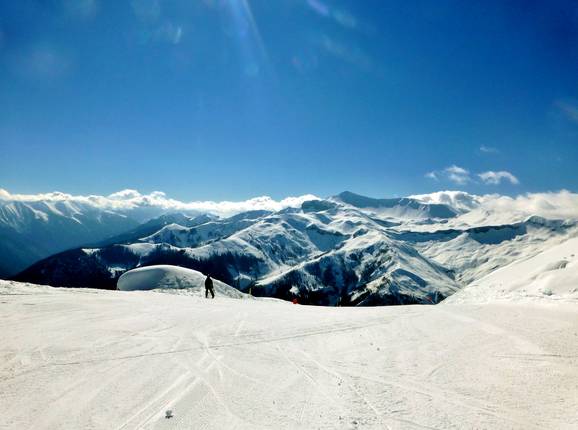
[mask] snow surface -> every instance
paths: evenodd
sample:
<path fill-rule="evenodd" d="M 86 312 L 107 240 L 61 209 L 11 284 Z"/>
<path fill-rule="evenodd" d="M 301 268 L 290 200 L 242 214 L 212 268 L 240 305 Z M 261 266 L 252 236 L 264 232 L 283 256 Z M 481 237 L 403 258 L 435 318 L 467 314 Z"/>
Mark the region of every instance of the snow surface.
<path fill-rule="evenodd" d="M 206 276 L 198 271 L 171 265 L 156 265 L 130 270 L 121 275 L 118 281 L 117 286 L 118 290 L 127 291 L 166 290 L 161 292 L 169 292 L 174 294 L 204 296 L 205 292 L 204 283 Z M 213 284 L 216 295 L 232 298 L 249 298 L 250 296 L 242 293 L 236 289 L 216 279 L 213 279 Z M 186 290 L 186 292 L 181 291 L 177 292 L 174 290 Z"/>
<path fill-rule="evenodd" d="M 301 306 L 278 301 L 235 300 L 218 296 L 215 300 L 159 294 L 149 291 L 124 292 L 83 289 L 62 289 L 0 281 L 0 320 L 2 324 L 0 358 L 0 429 L 357 429 L 578 429 L 578 314 L 575 305 L 556 301 L 478 305 L 410 306 L 359 308 L 336 308 Z M 165 418 L 166 410 L 172 410 L 173 418 Z"/>

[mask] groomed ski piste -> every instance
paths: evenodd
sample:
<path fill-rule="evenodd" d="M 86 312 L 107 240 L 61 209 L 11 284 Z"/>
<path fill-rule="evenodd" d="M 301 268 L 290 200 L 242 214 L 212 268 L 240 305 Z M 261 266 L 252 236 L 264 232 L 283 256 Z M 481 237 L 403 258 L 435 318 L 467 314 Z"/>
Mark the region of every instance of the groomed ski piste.
<path fill-rule="evenodd" d="M 201 273 L 166 266 L 136 270 L 119 281 L 120 289 L 152 291 L 109 291 L 85 289 L 62 289 L 0 280 L 0 429 L 500 429 L 578 429 L 578 308 L 574 286 L 578 286 L 578 243 L 570 241 L 557 248 L 495 272 L 438 305 L 344 308 L 303 306 L 272 299 L 254 299 L 216 281 L 216 299 L 205 299 Z M 519 281 L 528 283 L 527 292 Z"/>

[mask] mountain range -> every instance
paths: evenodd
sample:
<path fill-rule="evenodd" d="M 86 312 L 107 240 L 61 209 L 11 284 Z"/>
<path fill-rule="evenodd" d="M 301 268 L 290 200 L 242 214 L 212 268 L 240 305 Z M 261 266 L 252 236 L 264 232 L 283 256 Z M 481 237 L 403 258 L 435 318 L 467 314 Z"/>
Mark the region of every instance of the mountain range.
<path fill-rule="evenodd" d="M 93 235 L 78 235 L 77 245 L 36 262 L 15 276 L 15 280 L 66 287 L 88 287 L 114 289 L 119 276 L 132 268 L 162 264 L 172 264 L 212 274 L 215 278 L 255 296 L 266 296 L 321 305 L 385 305 L 409 303 L 436 303 L 501 267 L 539 253 L 572 237 L 578 230 L 576 221 L 549 219 L 538 216 L 493 216 L 481 203 L 481 197 L 458 192 L 389 199 L 375 199 L 347 192 L 329 198 L 305 201 L 301 205 L 276 211 L 254 210 L 223 218 L 205 213 L 168 213 L 139 222 L 127 213 L 106 212 L 106 218 L 89 211 L 90 217 L 81 211 L 56 209 L 77 228 L 78 223 Z M 55 229 L 46 237 L 58 237 L 61 231 L 57 222 L 44 224 Z M 20 225 L 36 225 L 42 220 L 28 216 Z M 87 225 L 108 226 L 93 231 Z M 18 237 L 24 242 L 31 235 Z M 46 208 L 38 203 L 36 211 Z"/>
<path fill-rule="evenodd" d="M 24 269 L 33 263 L 52 254 L 87 243 L 99 241 L 107 237 L 116 235 L 138 226 L 140 222 L 119 212 L 99 209 L 91 205 L 83 205 L 75 202 L 29 201 L 30 202 L 0 200 L 0 277 L 9 277 Z"/>

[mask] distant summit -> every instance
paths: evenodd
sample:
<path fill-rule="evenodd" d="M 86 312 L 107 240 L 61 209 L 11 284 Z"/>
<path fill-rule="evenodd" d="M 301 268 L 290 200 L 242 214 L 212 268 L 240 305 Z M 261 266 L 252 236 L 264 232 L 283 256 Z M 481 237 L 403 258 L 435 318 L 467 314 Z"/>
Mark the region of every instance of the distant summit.
<path fill-rule="evenodd" d="M 330 200 L 340 202 L 360 209 L 371 210 L 382 215 L 390 216 L 400 218 L 441 218 L 443 219 L 452 218 L 458 215 L 458 211 L 446 204 L 434 203 L 427 203 L 411 198 L 400 198 L 378 199 L 364 196 L 348 191 L 346 191 L 330 198 Z"/>

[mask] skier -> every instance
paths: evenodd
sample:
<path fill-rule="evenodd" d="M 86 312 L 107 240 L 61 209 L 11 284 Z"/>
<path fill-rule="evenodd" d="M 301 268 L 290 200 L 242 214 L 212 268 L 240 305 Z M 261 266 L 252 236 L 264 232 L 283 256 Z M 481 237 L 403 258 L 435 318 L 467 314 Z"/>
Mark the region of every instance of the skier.
<path fill-rule="evenodd" d="M 215 296 L 213 288 L 213 282 L 210 276 L 210 274 L 208 274 L 206 279 L 205 282 L 205 297 L 208 298 L 209 293 L 209 291 L 213 299 L 214 299 Z"/>

